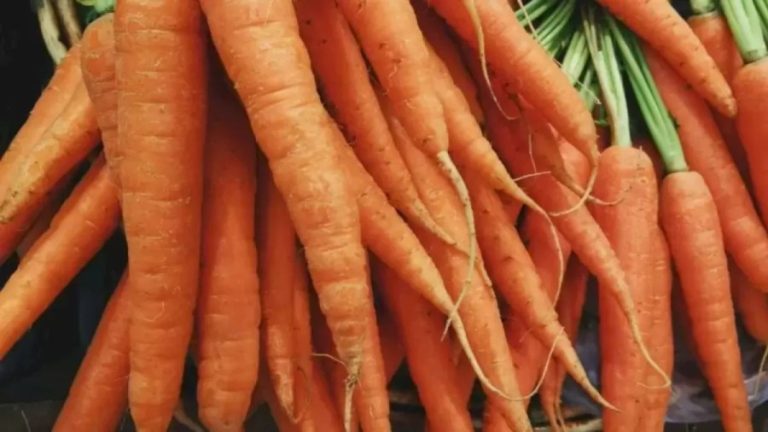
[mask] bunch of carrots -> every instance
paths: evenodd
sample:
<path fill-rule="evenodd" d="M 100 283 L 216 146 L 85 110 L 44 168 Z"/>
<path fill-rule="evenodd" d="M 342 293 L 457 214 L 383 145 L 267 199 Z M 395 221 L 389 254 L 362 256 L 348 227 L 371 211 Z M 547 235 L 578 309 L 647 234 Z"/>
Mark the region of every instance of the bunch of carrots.
<path fill-rule="evenodd" d="M 282 431 L 391 431 L 387 384 L 405 362 L 425 410 L 430 431 L 472 431 L 474 426 L 467 405 L 476 381 L 485 393 L 484 431 L 530 431 L 528 404 L 537 394 L 554 431 L 567 429 L 560 400 L 566 375 L 602 406 L 606 431 L 661 431 L 672 392 L 674 321 L 683 323 L 728 432 L 752 429 L 737 337 L 737 318 L 757 341 L 768 344 L 768 153 L 763 142 L 768 136 L 768 54 L 764 31 L 768 26 L 768 3 L 763 0 L 690 0 L 695 15 L 686 22 L 667 0 L 464 0 L 118 0 L 115 11 L 95 20 L 70 50 L 0 161 L 0 260 L 18 252 L 21 265 L 0 292 L 0 359 L 6 354 L 116 230 L 123 228 L 128 245 L 128 266 L 107 307 L 53 430 L 58 431 L 114 431 L 127 407 L 138 431 L 166 431 L 178 404 L 185 359 L 190 355 L 197 369 L 197 416 L 208 431 L 240 431 L 251 412 L 265 402 Z M 591 382 L 574 348 L 589 283 L 597 284 L 601 368 L 599 385 Z M 673 308 L 673 291 L 679 292 L 683 307 Z"/>

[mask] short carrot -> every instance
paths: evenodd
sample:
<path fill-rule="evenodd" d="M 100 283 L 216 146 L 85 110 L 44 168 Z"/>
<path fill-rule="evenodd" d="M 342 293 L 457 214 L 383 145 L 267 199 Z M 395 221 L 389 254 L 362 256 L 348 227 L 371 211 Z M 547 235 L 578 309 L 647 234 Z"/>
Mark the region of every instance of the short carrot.
<path fill-rule="evenodd" d="M 630 0 L 599 0 L 611 13 L 621 20 L 640 37 L 647 41 L 691 86 L 720 112 L 729 117 L 735 117 L 737 110 L 736 101 L 727 82 L 699 40 L 685 21 L 676 11 L 668 0 L 648 0 L 641 2 Z"/>
<path fill-rule="evenodd" d="M 127 381 L 129 364 L 128 353 L 128 321 L 130 317 L 131 305 L 126 290 L 127 272 L 122 278 L 105 309 L 96 332 L 69 391 L 68 395 L 53 427 L 54 432 L 72 432 L 86 430 L 113 430 L 117 428 L 127 405 Z"/>
<path fill-rule="evenodd" d="M 205 153 L 200 282 L 196 312 L 198 376 L 197 390 L 198 412 L 204 425 L 214 431 L 238 431 L 242 429 L 258 376 L 259 360 L 259 328 L 261 317 L 259 294 L 258 256 L 255 241 L 256 169 L 256 150 L 245 115 L 233 97 L 225 97 L 224 90 L 212 89 L 210 98 L 212 105 L 209 115 Z"/>
<path fill-rule="evenodd" d="M 132 417 L 138 429 L 156 431 L 167 429 L 179 397 L 184 363 L 194 324 L 194 310 L 199 280 L 200 230 L 202 216 L 203 164 L 207 103 L 206 49 L 202 18 L 198 2 L 192 0 L 147 2 L 139 0 L 124 0 L 117 3 L 114 21 L 116 57 L 118 144 L 123 157 L 120 161 L 121 198 L 124 229 L 128 246 L 128 258 L 132 281 L 129 291 L 134 306 L 129 327 L 130 353 L 129 402 Z"/>
<path fill-rule="evenodd" d="M 58 212 L 45 234 L 39 238 L 25 256 L 17 269 L 0 292 L 0 358 L 4 357 L 14 344 L 53 301 L 56 297 L 102 246 L 117 227 L 119 216 L 119 208 L 117 194 L 101 157 L 93 165 Z"/>

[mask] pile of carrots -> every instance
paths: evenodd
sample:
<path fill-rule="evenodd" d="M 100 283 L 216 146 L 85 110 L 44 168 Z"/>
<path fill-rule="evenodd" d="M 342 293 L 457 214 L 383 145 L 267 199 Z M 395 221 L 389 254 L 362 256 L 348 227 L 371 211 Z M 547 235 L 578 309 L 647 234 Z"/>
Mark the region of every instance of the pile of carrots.
<path fill-rule="evenodd" d="M 462 0 L 117 0 L 115 11 L 94 21 L 64 59 L 0 162 L 0 260 L 18 252 L 21 264 L 0 292 L 0 359 L 14 345 L 118 228 L 125 230 L 129 264 L 108 305 L 53 430 L 58 431 L 114 431 L 127 407 L 138 431 L 166 431 L 178 404 L 185 359 L 191 355 L 197 370 L 197 417 L 208 431 L 240 431 L 249 415 L 264 402 L 282 431 L 391 431 L 388 382 L 402 363 L 406 364 L 426 413 L 429 431 L 472 431 L 474 426 L 467 405 L 476 381 L 486 394 L 483 431 L 532 431 L 526 408 L 538 396 L 554 430 L 566 430 L 560 395 L 567 374 L 602 406 L 606 431 L 662 431 L 670 396 L 674 361 L 673 320 L 684 325 L 728 432 L 752 429 L 737 337 L 737 314 L 755 340 L 768 343 L 768 122 L 768 51 L 762 30 L 768 27 L 768 7 L 763 0 L 690 1 L 695 15 L 686 22 L 667 0 Z M 590 278 L 598 283 L 601 384 L 591 383 L 574 347 Z"/>

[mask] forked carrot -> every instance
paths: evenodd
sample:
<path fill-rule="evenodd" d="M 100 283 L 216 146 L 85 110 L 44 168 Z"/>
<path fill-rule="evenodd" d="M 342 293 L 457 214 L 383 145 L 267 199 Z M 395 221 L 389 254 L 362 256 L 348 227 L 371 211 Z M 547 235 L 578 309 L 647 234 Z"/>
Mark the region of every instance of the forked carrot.
<path fill-rule="evenodd" d="M 72 432 L 86 430 L 113 430 L 117 428 L 127 405 L 127 383 L 129 363 L 128 322 L 130 317 L 131 305 L 126 290 L 127 272 L 122 278 L 103 313 L 98 327 L 70 389 L 68 395 L 53 427 L 54 432 Z"/>

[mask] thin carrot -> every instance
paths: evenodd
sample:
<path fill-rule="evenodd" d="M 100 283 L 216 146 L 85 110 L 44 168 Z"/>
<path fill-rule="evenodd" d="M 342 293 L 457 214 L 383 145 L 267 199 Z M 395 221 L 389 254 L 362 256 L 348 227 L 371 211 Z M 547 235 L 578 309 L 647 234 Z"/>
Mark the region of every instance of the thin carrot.
<path fill-rule="evenodd" d="M 87 430 L 113 430 L 117 428 L 127 405 L 127 394 L 129 366 L 128 351 L 128 325 L 131 307 L 126 288 L 127 272 L 122 278 L 105 309 L 96 332 L 74 380 L 70 388 L 69 393 L 53 427 L 54 432 L 73 432 Z"/>
<path fill-rule="evenodd" d="M 596 143 L 597 135 L 592 118 L 583 101 L 566 76 L 544 50 L 533 39 L 518 22 L 508 2 L 501 0 L 475 0 L 485 38 L 489 63 L 499 75 L 504 84 L 505 90 L 517 93 L 533 105 L 560 134 L 586 155 L 592 166 L 596 166 L 598 154 Z M 432 0 L 427 3 L 436 10 L 461 37 L 476 48 L 477 44 L 470 17 L 458 3 L 452 0 Z"/>
<path fill-rule="evenodd" d="M 205 136 L 207 100 L 205 45 L 202 17 L 198 3 L 194 0 L 149 2 L 138 0 L 125 0 L 118 3 L 115 18 L 118 142 L 123 157 L 120 161 L 121 199 L 131 275 L 130 295 L 134 305 L 130 326 L 130 352 L 129 403 L 133 419 L 138 429 L 157 431 L 167 428 L 179 396 L 184 362 L 193 328 L 194 309 L 199 279 L 200 234 L 203 187 L 203 151 Z"/>
<path fill-rule="evenodd" d="M 80 83 L 62 112 L 34 146 L 15 164 L 13 177 L 9 181 L 8 187 L 0 204 L 0 222 L 5 223 L 11 222 L 19 215 L 23 216 L 40 207 L 46 196 L 64 176 L 83 160 L 98 143 L 99 134 L 96 119 L 95 109 L 89 98 L 84 85 Z"/>
<path fill-rule="evenodd" d="M 113 14 L 106 14 L 94 21 L 86 28 L 81 42 L 82 48 L 81 68 L 86 88 L 96 110 L 96 118 L 100 131 L 106 159 L 114 180 L 119 189 L 119 176 L 118 172 L 119 156 L 117 132 L 117 91 L 115 75 L 115 56 L 114 23 Z"/>
<path fill-rule="evenodd" d="M 313 68 L 332 111 L 352 148 L 367 170 L 387 195 L 394 206 L 405 214 L 409 220 L 422 226 L 447 241 L 453 243 L 439 226 L 435 224 L 417 193 L 411 177 L 395 146 L 370 81 L 366 64 L 356 40 L 344 17 L 336 7 L 332 0 L 302 0 L 295 3 L 302 38 L 310 55 Z"/>
<path fill-rule="evenodd" d="M 385 369 L 385 374 L 388 384 L 392 379 L 405 359 L 405 350 L 396 329 L 396 325 L 391 316 L 387 312 L 378 311 L 377 319 L 379 334 L 379 338 Z"/>
<path fill-rule="evenodd" d="M 274 389 L 270 381 L 269 375 L 263 367 L 258 380 L 259 384 L 258 388 L 260 396 L 268 405 L 272 418 L 275 422 L 280 432 L 298 432 L 302 429 L 291 420 L 288 414 L 284 412 L 275 394 Z"/>
<path fill-rule="evenodd" d="M 53 301 L 79 271 L 101 247 L 117 227 L 119 216 L 119 208 L 116 190 L 110 180 L 102 158 L 93 165 L 58 212 L 47 231 L 32 247 L 23 258 L 20 265 L 0 292 L 0 358 L 4 357 L 14 344 Z"/>
<path fill-rule="evenodd" d="M 295 359 L 295 366 L 298 373 L 299 379 L 294 381 L 294 387 L 293 392 L 296 403 L 294 416 L 299 420 L 302 430 L 342 430 L 342 421 L 333 407 L 327 383 L 316 379 L 318 374 L 322 376 L 322 372 L 317 372 L 312 357 L 312 335 L 310 311 L 309 286 L 309 279 L 304 260 L 294 256 L 294 262 L 298 265 L 293 266 L 294 279 L 292 284 L 293 300 L 292 309 L 293 347 Z"/>
<path fill-rule="evenodd" d="M 638 35 L 659 52 L 691 86 L 720 112 L 729 117 L 734 117 L 737 111 L 736 102 L 727 82 L 699 40 L 684 20 L 676 11 L 668 0 L 648 0 L 640 2 L 632 0 L 597 0 Z"/>
<path fill-rule="evenodd" d="M 242 429 L 258 376 L 259 360 L 259 328 L 261 317 L 259 294 L 258 256 L 255 241 L 256 165 L 255 146 L 244 114 L 235 101 L 223 95 L 224 90 L 212 89 L 212 108 L 209 114 L 205 152 L 203 212 L 200 282 L 196 311 L 198 375 L 197 396 L 199 416 L 206 427 L 216 431 L 238 431 Z"/>
<path fill-rule="evenodd" d="M 419 394 L 419 398 L 424 406 L 430 426 L 434 430 L 473 431 L 472 422 L 465 403 L 460 396 L 457 373 L 452 362 L 450 345 L 441 340 L 443 325 L 442 315 L 423 299 L 414 293 L 389 269 L 381 265 L 375 265 L 374 270 L 378 288 L 388 312 L 392 314 L 396 327 L 405 347 L 409 371 Z"/>
<path fill-rule="evenodd" d="M 691 167 L 702 175 L 715 201 L 727 251 L 754 284 L 768 287 L 768 269 L 764 264 L 768 259 L 768 233 L 762 223 L 745 185 L 711 114 L 707 106 L 657 54 L 653 49 L 645 49 L 646 59 L 665 104 L 676 121 L 678 133 L 687 160 Z"/>
<path fill-rule="evenodd" d="M 735 308 L 741 318 L 745 328 L 750 335 L 756 340 L 762 343 L 768 343 L 768 299 L 765 293 L 752 285 L 740 270 L 731 266 L 730 270 L 732 295 Z"/>

